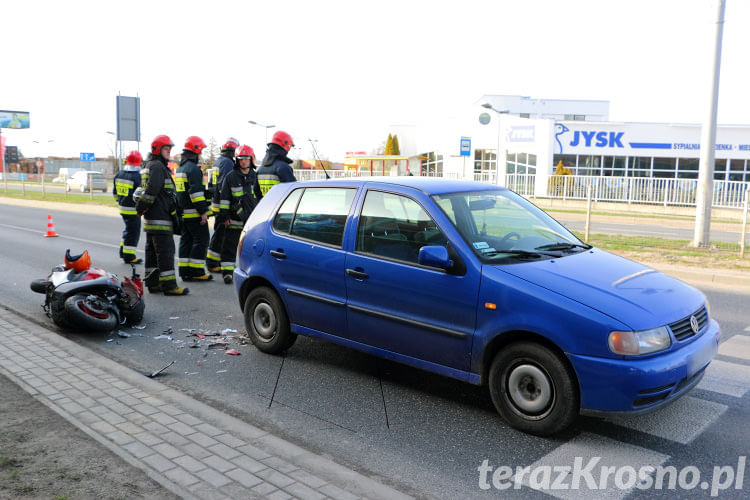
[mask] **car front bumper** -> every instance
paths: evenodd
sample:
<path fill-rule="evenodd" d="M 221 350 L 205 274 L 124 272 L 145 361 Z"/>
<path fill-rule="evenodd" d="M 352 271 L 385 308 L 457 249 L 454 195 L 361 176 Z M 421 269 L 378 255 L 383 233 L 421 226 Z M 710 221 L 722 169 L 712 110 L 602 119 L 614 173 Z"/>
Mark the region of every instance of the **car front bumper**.
<path fill-rule="evenodd" d="M 567 354 L 578 376 L 581 392 L 581 407 L 583 413 L 618 412 L 632 414 L 645 413 L 659 408 L 675 400 L 686 393 L 700 381 L 707 366 L 716 355 L 721 335 L 718 323 L 711 319 L 703 332 L 681 343 L 687 344 L 681 348 L 643 359 L 616 359 L 595 357 L 572 354 Z"/>

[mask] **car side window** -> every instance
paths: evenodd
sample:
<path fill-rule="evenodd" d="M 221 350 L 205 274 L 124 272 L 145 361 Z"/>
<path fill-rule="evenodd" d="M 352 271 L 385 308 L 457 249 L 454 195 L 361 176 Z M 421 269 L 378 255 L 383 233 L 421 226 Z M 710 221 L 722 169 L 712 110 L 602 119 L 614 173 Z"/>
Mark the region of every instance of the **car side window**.
<path fill-rule="evenodd" d="M 290 194 L 282 204 L 274 219 L 273 228 L 276 232 L 288 234 L 290 229 L 294 213 L 301 195 L 304 190 L 302 189 L 295 189 Z"/>
<path fill-rule="evenodd" d="M 322 243 L 341 247 L 346 223 L 357 190 L 353 188 L 306 188 L 303 193 L 292 222 L 290 235 L 295 236 Z"/>
<path fill-rule="evenodd" d="M 447 240 L 434 221 L 416 201 L 404 196 L 377 191 L 368 191 L 364 202 L 357 232 L 356 251 L 417 264 L 419 251 L 422 246 L 431 245 L 447 246 Z"/>

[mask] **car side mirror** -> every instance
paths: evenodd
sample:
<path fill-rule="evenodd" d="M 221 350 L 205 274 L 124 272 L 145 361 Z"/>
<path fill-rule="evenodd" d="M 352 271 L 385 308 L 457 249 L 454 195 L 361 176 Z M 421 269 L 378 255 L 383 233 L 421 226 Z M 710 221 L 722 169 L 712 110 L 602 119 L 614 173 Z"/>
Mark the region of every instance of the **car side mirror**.
<path fill-rule="evenodd" d="M 445 247 L 436 245 L 428 245 L 420 248 L 418 256 L 418 264 L 425 266 L 446 269 L 450 268 L 453 264 L 450 258 L 448 251 Z"/>

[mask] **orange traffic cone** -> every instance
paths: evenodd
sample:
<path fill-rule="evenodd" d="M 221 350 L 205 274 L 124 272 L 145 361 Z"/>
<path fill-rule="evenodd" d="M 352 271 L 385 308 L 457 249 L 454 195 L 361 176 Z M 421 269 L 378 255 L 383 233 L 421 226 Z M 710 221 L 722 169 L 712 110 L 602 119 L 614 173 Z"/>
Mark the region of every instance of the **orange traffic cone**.
<path fill-rule="evenodd" d="M 47 231 L 45 235 L 45 237 L 57 237 L 58 235 L 55 230 L 53 221 L 52 216 L 50 213 L 48 216 L 47 229 Z"/>

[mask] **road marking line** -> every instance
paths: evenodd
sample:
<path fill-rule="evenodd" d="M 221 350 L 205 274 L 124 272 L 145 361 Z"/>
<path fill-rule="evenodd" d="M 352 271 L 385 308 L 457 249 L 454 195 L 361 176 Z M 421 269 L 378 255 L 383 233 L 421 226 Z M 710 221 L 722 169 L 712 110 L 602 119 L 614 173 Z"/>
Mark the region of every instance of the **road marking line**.
<path fill-rule="evenodd" d="M 697 386 L 697 388 L 719 393 L 740 398 L 750 389 L 750 366 L 741 365 L 720 360 L 713 360 L 706 370 L 706 374 L 702 380 Z"/>
<path fill-rule="evenodd" d="M 718 351 L 720 354 L 737 358 L 748 360 L 750 360 L 750 336 L 740 335 L 735 335 L 728 340 L 720 344 Z"/>
<path fill-rule="evenodd" d="M 81 238 L 74 237 L 61 234 L 58 234 L 58 238 L 59 237 L 82 242 L 92 244 L 118 249 L 120 248 L 120 245 L 114 245 L 109 243 L 105 243 Z M 0 227 L 6 227 L 14 229 L 43 235 L 47 233 L 42 231 L 6 224 L 0 223 Z M 137 252 L 143 253 L 143 250 L 138 249 Z"/>
<path fill-rule="evenodd" d="M 685 396 L 665 408 L 650 414 L 638 416 L 610 417 L 606 419 L 615 424 L 681 443 L 686 444 L 691 442 L 710 425 L 716 421 L 729 407 L 721 404 L 689 396 Z M 689 414 L 689 418 L 684 417 Z"/>
<path fill-rule="evenodd" d="M 599 499 L 604 498 L 618 500 L 627 497 L 635 488 L 627 489 L 614 488 L 614 474 L 607 478 L 607 489 L 598 489 L 602 476 L 600 472 L 603 467 L 621 467 L 628 466 L 633 467 L 636 471 L 645 466 L 656 467 L 663 464 L 669 460 L 670 456 L 648 449 L 614 440 L 606 437 L 588 433 L 582 433 L 554 450 L 529 466 L 531 473 L 524 478 L 524 485 L 561 499 Z M 541 466 L 561 467 L 574 467 L 575 457 L 582 457 L 582 469 L 595 457 L 602 457 L 590 471 L 597 489 L 589 489 L 586 480 L 580 480 L 578 489 L 552 489 L 546 490 L 534 487 L 530 484 L 534 481 L 533 473 L 536 467 Z M 571 487 L 574 480 L 570 469 L 563 482 Z M 559 473 L 552 473 L 552 479 L 556 478 L 563 470 Z"/>

